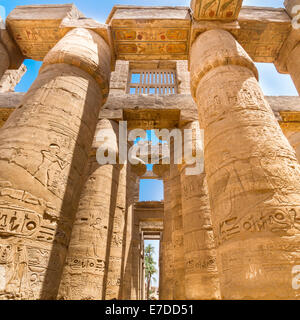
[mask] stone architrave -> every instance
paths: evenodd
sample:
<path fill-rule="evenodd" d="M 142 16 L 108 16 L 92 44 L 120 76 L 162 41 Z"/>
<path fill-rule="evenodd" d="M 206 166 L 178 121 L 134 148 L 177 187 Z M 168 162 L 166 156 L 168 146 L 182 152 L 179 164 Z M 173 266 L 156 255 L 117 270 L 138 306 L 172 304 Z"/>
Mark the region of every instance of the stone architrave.
<path fill-rule="evenodd" d="M 257 70 L 252 60 L 230 33 L 216 29 L 201 34 L 193 44 L 191 50 L 191 74 L 192 94 L 198 105 L 200 124 L 204 130 L 205 142 L 205 163 L 212 213 L 212 221 L 217 240 L 220 278 L 222 297 L 226 299 L 294 299 L 299 297 L 299 292 L 292 287 L 294 266 L 300 264 L 300 254 L 298 249 L 300 244 L 300 170 L 295 153 L 285 137 L 272 112 L 257 81 Z"/>
<path fill-rule="evenodd" d="M 86 166 L 94 135 L 100 108 L 107 98 L 110 74 L 110 48 L 101 37 L 92 31 L 78 28 L 67 33 L 46 56 L 43 65 L 37 78 L 18 107 L 0 130 L 0 218 L 2 222 L 0 227 L 1 275 L 5 279 L 0 291 L 0 297 L 7 299 L 52 299 L 56 298 L 76 210 L 82 185 L 82 173 Z"/>

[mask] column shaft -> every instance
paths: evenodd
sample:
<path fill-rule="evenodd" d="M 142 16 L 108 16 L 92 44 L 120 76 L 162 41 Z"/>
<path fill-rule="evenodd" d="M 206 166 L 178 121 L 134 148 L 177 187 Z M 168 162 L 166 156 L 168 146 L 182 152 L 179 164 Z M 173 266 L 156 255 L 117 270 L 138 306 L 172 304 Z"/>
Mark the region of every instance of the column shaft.
<path fill-rule="evenodd" d="M 182 214 L 183 218 L 184 248 L 185 272 L 185 293 L 186 299 L 202 300 L 207 299 L 220 299 L 220 287 L 217 263 L 217 256 L 215 244 L 215 238 L 212 226 L 211 217 L 211 213 L 207 183 L 205 173 L 201 173 L 193 175 L 188 171 L 188 168 L 194 168 L 196 164 L 188 165 L 184 163 L 181 169 Z M 197 130 L 197 123 L 192 123 L 187 125 L 184 129 Z M 193 150 L 196 150 L 196 139 L 189 142 L 193 144 Z M 189 143 L 188 142 L 185 138 L 185 143 Z"/>
<path fill-rule="evenodd" d="M 123 283 L 122 268 L 122 261 L 125 257 L 124 247 L 125 243 L 126 227 L 125 213 L 126 205 L 126 187 L 127 165 L 123 165 L 120 171 L 118 184 L 116 204 L 113 212 L 111 217 L 112 221 L 112 227 L 111 238 L 109 239 L 110 243 L 107 254 L 108 258 L 109 256 L 107 271 L 108 273 L 105 285 L 105 299 L 108 300 L 114 299 L 118 299 L 118 300 L 122 298 L 122 287 Z"/>
<path fill-rule="evenodd" d="M 183 233 L 182 206 L 180 173 L 178 166 L 171 164 L 170 167 L 171 199 L 172 225 L 172 234 L 173 256 L 174 275 L 173 296 L 173 300 L 181 300 L 185 299 L 185 269 L 184 256 Z"/>
<path fill-rule="evenodd" d="M 134 251 L 133 243 L 135 227 L 134 224 L 134 204 L 139 198 L 139 187 L 137 175 L 132 171 L 131 165 L 127 165 L 126 198 L 126 219 L 125 217 L 126 233 L 124 247 L 125 252 L 123 260 L 123 282 L 122 280 L 123 288 L 123 293 L 122 298 L 128 300 L 132 300 L 137 299 L 137 291 L 134 284 L 136 283 L 135 278 L 137 274 L 137 270 L 133 269 L 133 256 L 137 254 Z"/>
<path fill-rule="evenodd" d="M 97 147 L 100 147 L 101 142 L 97 142 L 97 134 L 102 130 L 111 130 L 112 134 L 110 143 L 110 149 L 116 149 L 117 135 L 118 126 L 115 122 L 107 120 L 101 120 L 97 125 L 93 148 L 89 158 L 84 178 L 85 183 L 80 197 L 79 206 L 75 218 L 61 282 L 59 292 L 58 299 L 73 300 L 99 300 L 103 299 L 107 280 L 109 253 L 115 211 L 117 204 L 117 195 L 120 173 L 120 166 L 116 164 L 110 164 L 100 165 L 97 161 L 96 155 Z M 112 151 L 117 153 L 117 149 Z"/>
<path fill-rule="evenodd" d="M 107 90 L 110 71 L 110 50 L 104 40 L 94 32 L 83 29 L 74 29 L 67 34 L 46 56 L 39 75 L 19 106 L 0 130 L 0 219 L 3 223 L 0 228 L 0 250 L 5 252 L 2 256 L 0 265 L 5 282 L 0 290 L 0 294 L 3 298 L 22 299 L 52 299 L 56 298 L 74 217 L 77 207 L 82 184 L 82 173 L 85 168 L 92 143 L 100 107 L 104 101 Z"/>
<path fill-rule="evenodd" d="M 300 244 L 300 170 L 294 151 L 283 134 L 256 80 L 257 70 L 249 56 L 228 32 L 220 30 L 211 30 L 199 36 L 193 44 L 191 52 L 191 67 L 192 93 L 198 105 L 199 116 L 205 135 L 205 165 L 212 208 L 212 220 L 218 244 L 218 255 L 220 262 L 221 291 L 224 298 L 233 299 L 272 299 L 295 298 L 300 294 L 292 288 L 293 267 L 300 264 L 300 254 L 298 249 Z"/>
<path fill-rule="evenodd" d="M 168 176 L 166 174 L 164 177 L 164 219 L 163 224 L 164 228 L 161 246 L 162 249 L 160 254 L 162 258 L 162 261 L 160 273 L 161 274 L 159 288 L 159 295 L 161 300 L 173 300 L 174 275 L 173 249 L 172 236 L 172 219 L 171 196 L 171 182 Z"/>

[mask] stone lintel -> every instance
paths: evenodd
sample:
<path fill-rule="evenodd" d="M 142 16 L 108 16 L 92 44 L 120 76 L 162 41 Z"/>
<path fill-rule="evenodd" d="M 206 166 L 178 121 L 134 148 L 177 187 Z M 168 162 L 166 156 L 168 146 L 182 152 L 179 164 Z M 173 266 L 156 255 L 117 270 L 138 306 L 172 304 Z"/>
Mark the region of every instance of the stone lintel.
<path fill-rule="evenodd" d="M 285 121 L 281 116 L 282 111 L 283 112 L 296 112 L 300 114 L 300 97 L 298 96 L 265 96 L 266 99 L 270 105 L 273 111 L 275 116 L 278 121 Z"/>
<path fill-rule="evenodd" d="M 45 56 L 66 33 L 72 29 L 80 27 L 93 30 L 97 33 L 113 48 L 109 26 L 87 18 L 78 10 L 74 4 L 65 4 L 61 5 L 39 5 L 17 6 L 8 16 L 6 20 L 7 27 L 10 33 L 18 45 L 24 56 L 31 59 L 42 61 Z M 113 60 L 112 67 L 115 65 L 114 53 L 112 53 Z"/>
<path fill-rule="evenodd" d="M 280 115 L 281 120 L 279 120 L 279 123 L 281 127 L 284 132 L 300 132 L 300 112 L 294 111 L 282 111 L 281 110 Z"/>
<path fill-rule="evenodd" d="M 182 20 L 190 19 L 189 7 L 181 6 L 146 6 L 124 5 L 115 5 L 113 8 L 106 21 L 106 24 L 111 24 L 113 20 L 135 20 L 139 19 L 146 20 L 160 19 L 167 20 L 171 19 Z"/>
<path fill-rule="evenodd" d="M 107 20 L 108 25 L 100 23 L 92 19 L 85 18 L 74 5 L 41 5 L 37 6 L 18 6 L 10 14 L 7 19 L 7 26 L 8 30 L 20 48 L 24 56 L 37 60 L 42 60 L 46 53 L 72 28 L 81 27 L 90 29 L 101 35 L 111 47 L 114 65 L 115 59 L 130 60 L 188 60 L 190 45 L 200 33 L 213 28 L 221 28 L 230 31 L 247 51 L 255 62 L 274 62 L 291 30 L 291 19 L 285 9 L 279 9 L 260 7 L 242 7 L 237 20 L 228 19 L 191 21 L 190 9 L 186 7 L 148 7 L 126 6 L 115 6 Z M 229 3 L 226 10 L 231 10 Z"/>
<path fill-rule="evenodd" d="M 129 129 L 136 128 L 153 129 L 181 127 L 187 123 L 193 121 L 198 120 L 198 113 L 196 105 L 191 96 L 182 94 L 161 96 L 155 95 L 131 95 L 127 94 L 119 95 L 114 95 L 110 94 L 108 99 L 99 114 L 99 119 L 109 119 L 117 121 L 126 120 L 131 122 Z M 296 96 L 265 96 L 272 109 L 277 120 L 281 122 L 287 120 L 282 118 L 282 112 L 287 112 L 300 113 L 300 97 Z M 0 113 L 4 108 L 14 110 L 20 103 L 25 93 L 10 92 L 8 93 L 0 93 Z M 291 122 L 289 118 L 288 122 Z"/>
<path fill-rule="evenodd" d="M 140 128 L 146 130 L 155 128 L 159 129 L 160 128 L 173 128 L 179 126 L 180 116 L 180 110 L 172 109 L 166 109 L 158 110 L 148 109 L 140 110 L 130 109 L 126 109 L 123 111 L 124 116 L 124 120 L 128 121 L 128 129 L 133 129 Z"/>
<path fill-rule="evenodd" d="M 184 60 L 188 58 L 190 26 L 191 22 L 190 11 L 188 7 L 148 7 L 126 6 L 115 6 L 106 22 L 112 27 L 112 31 L 117 58 L 124 60 Z"/>
<path fill-rule="evenodd" d="M 147 222 L 152 222 L 163 221 L 164 206 L 164 202 L 162 201 L 138 201 L 140 202 L 135 202 L 134 207 L 135 220 L 139 222 L 143 221 L 144 222 L 149 221 Z"/>
<path fill-rule="evenodd" d="M 107 110 L 113 111 L 120 110 L 124 110 L 123 119 L 133 121 L 132 125 L 138 128 L 161 128 L 178 127 L 183 125 L 188 122 L 193 121 L 198 119 L 197 107 L 190 94 L 184 94 L 166 95 L 162 96 L 158 95 L 136 95 L 124 94 L 122 95 L 110 95 L 100 114 L 102 117 L 102 112 L 108 112 Z M 116 119 L 119 115 L 115 113 Z M 150 125 L 149 121 L 153 121 Z"/>

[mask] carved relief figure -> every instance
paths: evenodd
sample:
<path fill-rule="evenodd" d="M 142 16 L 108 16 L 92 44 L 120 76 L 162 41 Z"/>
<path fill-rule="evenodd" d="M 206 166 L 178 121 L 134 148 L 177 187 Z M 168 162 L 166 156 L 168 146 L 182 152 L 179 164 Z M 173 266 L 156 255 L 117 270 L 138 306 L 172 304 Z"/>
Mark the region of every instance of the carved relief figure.
<path fill-rule="evenodd" d="M 65 169 L 69 163 L 68 159 L 64 160 L 60 152 L 60 147 L 56 144 L 50 144 L 48 150 L 42 150 L 41 152 L 43 157 L 42 161 L 34 175 L 43 185 L 47 187 L 56 194 L 60 192 L 59 188 L 60 182 L 64 177 L 62 174 L 63 169 Z"/>

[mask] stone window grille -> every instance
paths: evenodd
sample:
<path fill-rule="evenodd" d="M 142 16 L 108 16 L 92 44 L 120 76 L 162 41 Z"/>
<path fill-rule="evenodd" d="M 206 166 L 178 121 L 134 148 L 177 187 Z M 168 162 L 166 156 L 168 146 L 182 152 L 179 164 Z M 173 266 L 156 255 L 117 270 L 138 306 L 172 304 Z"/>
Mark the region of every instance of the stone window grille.
<path fill-rule="evenodd" d="M 176 74 L 175 70 L 167 69 L 160 69 L 158 70 L 130 70 L 129 75 L 129 79 L 127 89 L 127 93 L 135 95 L 144 94 L 157 94 L 161 95 L 172 94 L 177 94 L 177 81 Z"/>

